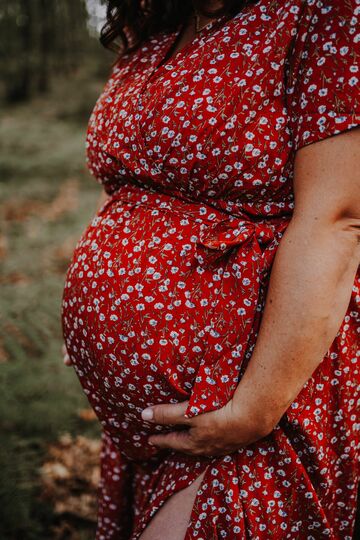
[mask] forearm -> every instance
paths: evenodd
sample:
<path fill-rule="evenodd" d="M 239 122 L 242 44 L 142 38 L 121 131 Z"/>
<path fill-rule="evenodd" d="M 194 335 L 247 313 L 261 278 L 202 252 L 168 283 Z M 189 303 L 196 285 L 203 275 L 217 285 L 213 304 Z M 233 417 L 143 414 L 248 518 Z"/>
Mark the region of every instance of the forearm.
<path fill-rule="evenodd" d="M 245 407 L 255 422 L 265 433 L 272 429 L 319 364 L 333 341 L 344 317 L 349 303 L 352 288 L 359 261 L 359 242 L 354 227 L 343 222 L 321 225 L 315 219 L 308 223 L 293 219 L 282 240 L 274 261 L 264 312 L 255 348 L 252 357 L 235 393 L 234 402 L 237 407 Z"/>

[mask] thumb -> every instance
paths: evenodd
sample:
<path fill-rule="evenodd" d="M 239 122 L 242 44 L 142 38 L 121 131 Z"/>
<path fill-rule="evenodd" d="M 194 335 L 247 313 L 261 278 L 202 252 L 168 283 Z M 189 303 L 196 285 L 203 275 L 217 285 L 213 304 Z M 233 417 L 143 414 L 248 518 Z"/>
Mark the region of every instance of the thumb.
<path fill-rule="evenodd" d="M 142 419 L 146 421 L 158 424 L 165 425 L 190 425 L 190 420 L 184 416 L 188 405 L 188 401 L 183 402 L 175 404 L 171 404 L 157 405 L 147 408 L 142 411 Z"/>
<path fill-rule="evenodd" d="M 72 362 L 69 355 L 67 351 L 66 345 L 64 343 L 62 346 L 63 361 L 66 366 L 71 366 L 72 364 Z"/>

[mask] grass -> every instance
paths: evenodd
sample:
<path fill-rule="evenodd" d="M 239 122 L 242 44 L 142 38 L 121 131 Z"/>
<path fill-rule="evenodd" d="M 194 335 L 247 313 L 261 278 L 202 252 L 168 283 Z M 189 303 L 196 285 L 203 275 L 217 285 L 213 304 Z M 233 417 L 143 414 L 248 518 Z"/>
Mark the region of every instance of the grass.
<path fill-rule="evenodd" d="M 84 145 L 87 118 L 103 83 L 80 73 L 69 82 L 59 81 L 51 95 L 5 111 L 0 124 L 0 217 L 1 221 L 0 244 L 0 284 L 1 288 L 0 325 L 0 424 L 1 434 L 0 457 L 0 540 L 37 540 L 54 537 L 53 526 L 59 521 L 51 505 L 41 497 L 39 469 L 45 458 L 48 444 L 66 433 L 97 437 L 99 432 L 96 424 L 82 421 L 77 412 L 88 405 L 73 370 L 63 366 L 61 352 L 60 305 L 65 272 L 74 245 L 94 211 L 100 190 L 96 182 L 88 173 L 85 166 Z M 89 540 L 93 537 L 93 531 L 79 525 L 74 536 L 67 534 L 62 537 Z M 86 92 L 78 92 L 80 83 L 86 84 Z"/>

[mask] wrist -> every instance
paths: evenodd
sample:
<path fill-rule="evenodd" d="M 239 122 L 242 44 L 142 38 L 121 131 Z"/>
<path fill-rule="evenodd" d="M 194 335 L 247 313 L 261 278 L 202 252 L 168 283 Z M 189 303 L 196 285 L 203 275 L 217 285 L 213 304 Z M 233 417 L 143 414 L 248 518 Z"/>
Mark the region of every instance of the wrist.
<path fill-rule="evenodd" d="M 276 425 L 282 415 L 272 408 L 265 405 L 260 399 L 256 399 L 256 395 L 253 391 L 251 396 L 247 396 L 245 392 L 243 394 L 239 387 L 232 401 L 233 413 L 236 424 L 243 426 L 245 422 L 250 435 L 256 439 L 259 439 L 269 435 Z"/>

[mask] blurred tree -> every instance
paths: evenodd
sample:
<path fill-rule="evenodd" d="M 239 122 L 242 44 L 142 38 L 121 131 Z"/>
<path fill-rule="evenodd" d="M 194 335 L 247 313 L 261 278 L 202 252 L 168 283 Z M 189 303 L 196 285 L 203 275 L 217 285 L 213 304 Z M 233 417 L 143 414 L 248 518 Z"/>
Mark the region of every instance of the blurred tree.
<path fill-rule="evenodd" d="M 47 0 L 39 0 L 39 4 L 41 16 L 41 24 L 39 28 L 39 56 L 38 79 L 38 90 L 41 92 L 46 92 L 49 86 L 50 54 L 54 47 L 52 28 L 54 28 L 54 16 L 51 3 Z"/>
<path fill-rule="evenodd" d="M 16 2 L 7 2 L 1 9 L 0 29 L 1 41 L 1 53 L 2 58 L 1 65 L 1 75 L 5 85 L 5 96 L 8 101 L 15 101 L 25 99 L 29 96 L 31 74 L 30 59 L 32 15 L 31 6 L 29 2 L 25 0 L 19 0 Z"/>
<path fill-rule="evenodd" d="M 33 94 L 37 92 L 46 92 L 49 88 L 52 78 L 60 73 L 68 73 L 80 64 L 86 49 L 86 44 L 89 40 L 88 21 L 88 14 L 85 0 L 64 0 L 60 2 L 56 0 L 0 0 L 0 62 L 1 92 L 7 102 L 14 102 L 26 100 Z"/>

